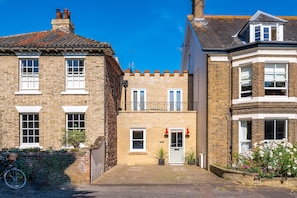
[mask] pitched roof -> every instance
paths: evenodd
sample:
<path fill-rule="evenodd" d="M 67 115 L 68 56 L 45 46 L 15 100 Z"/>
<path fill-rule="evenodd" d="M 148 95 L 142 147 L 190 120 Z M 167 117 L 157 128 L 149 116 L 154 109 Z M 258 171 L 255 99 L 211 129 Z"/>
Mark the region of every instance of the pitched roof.
<path fill-rule="evenodd" d="M 80 36 L 73 33 L 66 32 L 58 30 L 52 30 L 50 31 L 37 32 L 31 33 L 23 34 L 7 36 L 0 37 L 0 51 L 6 51 L 4 50 L 12 51 L 17 50 L 15 51 L 34 50 L 62 50 L 83 51 L 87 51 L 104 52 L 105 54 L 112 55 L 115 53 L 109 43 L 97 41 Z"/>
<path fill-rule="evenodd" d="M 209 49 L 214 50 L 220 50 L 248 45 L 243 42 L 237 37 L 238 32 L 241 31 L 244 26 L 249 22 L 250 16 L 205 16 L 204 20 L 194 21 L 191 22 L 196 35 L 200 42 L 203 49 L 205 50 Z M 284 24 L 284 39 L 283 43 L 288 42 L 297 42 L 297 17 L 279 17 L 279 18 L 287 20 L 287 23 Z M 264 17 L 261 14 L 260 17 Z"/>

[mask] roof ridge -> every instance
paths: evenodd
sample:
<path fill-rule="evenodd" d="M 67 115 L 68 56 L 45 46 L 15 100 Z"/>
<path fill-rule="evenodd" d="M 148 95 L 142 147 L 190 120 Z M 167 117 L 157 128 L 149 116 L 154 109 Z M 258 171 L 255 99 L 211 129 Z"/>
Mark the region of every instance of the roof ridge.
<path fill-rule="evenodd" d="M 42 31 L 34 32 L 23 33 L 10 35 L 4 36 L 0 36 L 0 38 L 8 38 L 12 37 L 21 36 L 32 34 L 43 33 L 49 32 L 51 30 L 46 30 Z"/>
<path fill-rule="evenodd" d="M 205 18 L 251 18 L 251 16 L 241 15 L 243 16 L 235 15 L 205 15 Z"/>

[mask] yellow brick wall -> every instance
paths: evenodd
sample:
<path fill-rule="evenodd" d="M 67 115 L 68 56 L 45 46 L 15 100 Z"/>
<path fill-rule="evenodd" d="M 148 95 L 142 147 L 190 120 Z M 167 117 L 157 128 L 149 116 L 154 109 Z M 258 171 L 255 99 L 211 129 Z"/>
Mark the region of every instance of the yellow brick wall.
<path fill-rule="evenodd" d="M 131 110 L 131 89 L 146 89 L 146 99 L 147 103 L 156 102 L 167 103 L 168 99 L 168 89 L 182 89 L 182 102 L 185 104 L 192 101 L 189 101 L 188 87 L 188 83 L 189 77 L 187 71 L 181 74 L 177 72 L 173 73 L 165 72 L 162 75 L 160 72 L 150 73 L 148 70 L 144 73 L 140 73 L 138 70 L 133 73 L 125 72 L 124 80 L 128 80 L 127 96 L 127 110 Z M 122 94 L 122 110 L 124 107 L 124 88 Z M 187 106 L 183 104 L 183 109 L 186 110 Z M 167 109 L 167 106 L 164 108 Z M 148 106 L 149 109 L 149 105 Z"/>
<path fill-rule="evenodd" d="M 187 104 L 192 102 L 189 100 L 188 85 L 191 84 L 191 79 L 186 71 L 181 74 L 177 72 L 171 73 L 167 72 L 161 73 L 158 70 L 151 74 L 148 70 L 141 74 L 139 71 L 132 72 L 126 71 L 123 79 L 128 81 L 127 96 L 127 103 L 130 104 L 131 100 L 131 90 L 136 89 L 146 89 L 146 100 L 148 103 L 153 102 L 159 102 L 166 103 L 165 108 L 161 109 L 148 109 L 144 111 L 131 111 L 131 106 L 127 104 L 127 108 L 126 112 L 123 105 L 118 117 L 118 164 L 157 164 L 156 153 L 160 147 L 163 147 L 167 153 L 166 163 L 168 163 L 169 155 L 169 138 L 165 138 L 164 136 L 166 128 L 170 131 L 171 128 L 186 129 L 188 128 L 190 132 L 190 137 L 185 139 L 185 153 L 192 149 L 196 152 L 196 111 L 188 111 Z M 130 128 L 142 128 L 146 129 L 146 152 L 138 153 L 130 152 Z M 184 102 L 182 111 L 167 111 L 168 91 L 170 89 L 182 89 L 182 101 Z M 124 90 L 123 88 L 122 97 L 122 105 L 124 101 Z"/>
<path fill-rule="evenodd" d="M 186 129 L 188 128 L 190 132 L 190 137 L 185 139 L 185 148 L 186 152 L 192 149 L 195 151 L 196 145 L 196 125 L 195 121 L 196 117 L 196 113 L 193 110 L 188 112 L 124 112 L 120 112 L 118 119 L 118 164 L 156 164 L 157 162 L 156 154 L 158 149 L 162 146 L 168 155 L 169 144 L 169 138 L 164 137 L 166 127 L 169 131 L 171 128 Z M 130 128 L 142 128 L 146 129 L 146 152 L 142 153 L 136 153 L 130 152 Z M 167 154 L 166 163 L 168 163 L 168 156 Z"/>
<path fill-rule="evenodd" d="M 104 56 L 87 56 L 85 59 L 86 87 L 87 95 L 71 95 L 61 94 L 65 89 L 65 60 L 63 56 L 40 56 L 39 61 L 39 87 L 42 94 L 38 95 L 30 95 L 14 94 L 19 91 L 18 84 L 19 72 L 18 70 L 19 64 L 17 56 L 1 56 L 0 59 L 1 64 L 0 67 L 4 74 L 0 77 L 2 83 L 0 89 L 1 95 L 0 99 L 1 139 L 1 143 L 0 148 L 7 148 L 18 147 L 20 144 L 19 119 L 19 114 L 15 106 L 42 106 L 39 116 L 40 128 L 40 145 L 45 149 L 51 148 L 58 149 L 62 146 L 61 140 L 64 133 L 65 125 L 65 113 L 61 106 L 88 106 L 86 113 L 86 122 L 87 144 L 92 144 L 97 137 L 104 134 L 104 110 L 103 106 L 104 102 Z"/>
<path fill-rule="evenodd" d="M 231 70 L 231 66 L 229 62 L 212 62 L 208 58 L 208 138 L 207 142 L 208 146 L 208 166 L 211 164 L 219 164 L 223 166 L 227 165 L 229 157 L 229 147 L 227 143 L 230 131 L 229 130 L 230 123 L 229 116 L 229 111 L 231 104 Z"/>

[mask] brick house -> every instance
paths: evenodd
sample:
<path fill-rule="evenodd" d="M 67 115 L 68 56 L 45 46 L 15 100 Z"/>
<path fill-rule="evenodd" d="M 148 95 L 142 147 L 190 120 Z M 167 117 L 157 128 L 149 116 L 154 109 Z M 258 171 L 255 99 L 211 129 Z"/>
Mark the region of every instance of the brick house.
<path fill-rule="evenodd" d="M 204 162 L 203 166 L 207 168 L 211 164 L 229 165 L 234 152 L 243 153 L 250 149 L 254 143 L 262 140 L 267 141 L 286 139 L 291 142 L 296 142 L 297 124 L 297 115 L 296 111 L 297 97 L 297 83 L 296 79 L 297 69 L 297 17 L 278 17 L 258 10 L 253 16 L 204 16 L 204 0 L 193 0 L 193 13 L 187 19 L 182 58 L 182 70 L 189 69 L 189 74 L 193 74 L 193 100 L 198 102 L 197 109 L 197 152 L 203 155 Z"/>
<path fill-rule="evenodd" d="M 174 164 L 184 164 L 186 155 L 190 151 L 196 152 L 196 111 L 193 111 L 193 103 L 191 94 L 192 86 L 192 75 L 189 75 L 187 71 L 180 73 L 176 71 L 173 73 L 156 71 L 151 74 L 149 70 L 142 73 L 138 71 L 133 72 L 129 69 L 125 71 L 122 95 L 121 110 L 118 116 L 118 164 L 157 164 L 157 153 L 160 148 L 164 149 L 166 153 L 165 163 Z"/>
<path fill-rule="evenodd" d="M 60 149 L 67 146 L 62 140 L 68 130 L 86 131 L 86 141 L 85 146 L 92 146 L 98 137 L 105 136 L 105 165 L 107 169 L 115 165 L 117 160 L 116 146 L 117 142 L 117 117 L 121 93 L 121 80 L 123 73 L 114 55 L 114 51 L 108 43 L 96 41 L 74 34 L 74 27 L 70 19 L 70 13 L 66 8 L 63 13 L 57 9 L 56 18 L 52 20 L 52 29 L 48 31 L 29 33 L 0 37 L 0 60 L 3 73 L 1 77 L 0 128 L 0 148 L 27 148 L 38 147 L 44 150 L 51 149 Z"/>

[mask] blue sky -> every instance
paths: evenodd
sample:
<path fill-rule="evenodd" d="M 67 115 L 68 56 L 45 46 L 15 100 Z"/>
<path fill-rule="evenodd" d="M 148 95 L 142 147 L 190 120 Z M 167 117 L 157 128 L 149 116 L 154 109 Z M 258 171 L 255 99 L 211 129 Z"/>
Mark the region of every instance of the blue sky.
<path fill-rule="evenodd" d="M 134 66 L 133 70 L 137 69 L 142 71 L 147 70 L 153 71 L 158 69 L 162 72 L 165 70 L 179 70 L 181 61 L 181 47 L 183 43 L 186 19 L 187 14 L 191 14 L 191 0 L 82 0 L 0 0 L 0 6 L 1 10 L 0 14 L 1 22 L 0 36 L 42 31 L 51 29 L 51 21 L 55 16 L 56 7 L 61 9 L 68 8 L 71 12 L 71 19 L 75 26 L 75 33 L 85 37 L 99 41 L 110 43 L 118 56 L 122 69 L 126 69 L 134 61 Z M 276 16 L 285 16 L 292 15 L 297 16 L 297 0 L 283 0 L 281 5 L 277 0 L 205 0 L 205 15 L 253 15 L 258 9 Z"/>

